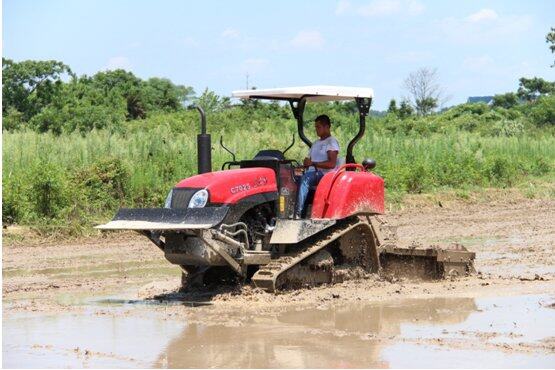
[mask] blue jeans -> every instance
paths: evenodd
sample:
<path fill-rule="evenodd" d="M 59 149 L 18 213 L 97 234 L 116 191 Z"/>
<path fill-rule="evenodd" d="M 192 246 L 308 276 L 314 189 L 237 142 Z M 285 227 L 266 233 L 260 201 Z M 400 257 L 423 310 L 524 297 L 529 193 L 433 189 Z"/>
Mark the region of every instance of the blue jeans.
<path fill-rule="evenodd" d="M 305 208 L 305 204 L 307 200 L 309 191 L 311 186 L 316 186 L 320 181 L 324 175 L 323 171 L 318 170 L 316 171 L 307 171 L 300 177 L 299 188 L 297 195 L 296 215 L 301 216 Z"/>

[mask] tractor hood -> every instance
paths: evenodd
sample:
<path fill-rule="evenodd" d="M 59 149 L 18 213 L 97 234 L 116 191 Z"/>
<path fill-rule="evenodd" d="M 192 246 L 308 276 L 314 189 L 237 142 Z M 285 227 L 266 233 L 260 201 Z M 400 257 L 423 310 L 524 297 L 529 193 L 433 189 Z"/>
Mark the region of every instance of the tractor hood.
<path fill-rule="evenodd" d="M 175 187 L 175 189 L 206 189 L 209 193 L 209 202 L 212 204 L 234 204 L 244 198 L 258 194 L 278 191 L 275 172 L 271 169 L 262 167 L 238 169 L 211 172 L 194 176 L 180 181 Z"/>

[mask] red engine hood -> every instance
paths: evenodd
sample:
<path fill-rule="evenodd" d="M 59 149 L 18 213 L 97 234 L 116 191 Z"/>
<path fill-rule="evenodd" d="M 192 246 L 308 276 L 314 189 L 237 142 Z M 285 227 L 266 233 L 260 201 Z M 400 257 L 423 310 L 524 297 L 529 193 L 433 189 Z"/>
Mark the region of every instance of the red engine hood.
<path fill-rule="evenodd" d="M 277 192 L 277 186 L 275 173 L 272 169 L 266 168 L 247 168 L 222 171 L 218 171 L 197 175 L 180 181 L 175 188 L 203 188 L 209 191 L 211 203 L 233 204 L 246 197 L 261 193 L 272 192 Z"/>

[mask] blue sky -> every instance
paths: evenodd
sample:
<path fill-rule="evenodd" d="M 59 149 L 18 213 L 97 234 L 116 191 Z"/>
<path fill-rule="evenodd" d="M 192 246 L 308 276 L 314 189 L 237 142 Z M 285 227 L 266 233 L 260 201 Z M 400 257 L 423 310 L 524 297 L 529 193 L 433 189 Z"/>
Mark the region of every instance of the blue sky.
<path fill-rule="evenodd" d="M 366 86 L 375 89 L 374 109 L 385 109 L 390 99 L 406 96 L 402 86 L 404 78 L 419 67 L 437 68 L 445 93 L 451 97 L 447 105 L 464 102 L 468 96 L 493 94 L 517 90 L 518 78 L 536 76 L 555 81 L 555 68 L 549 68 L 554 59 L 545 41 L 545 36 L 551 26 L 555 27 L 555 1 L 444 1 L 398 0 L 260 1 L 222 1 L 60 0 L 3 0 L 3 56 L 18 61 L 28 59 L 55 59 L 65 62 L 78 74 L 93 74 L 99 70 L 125 68 L 142 78 L 167 77 L 176 83 L 195 87 L 197 94 L 207 87 L 223 95 L 245 87 L 248 72 L 250 85 L 262 88 L 319 84 Z"/>

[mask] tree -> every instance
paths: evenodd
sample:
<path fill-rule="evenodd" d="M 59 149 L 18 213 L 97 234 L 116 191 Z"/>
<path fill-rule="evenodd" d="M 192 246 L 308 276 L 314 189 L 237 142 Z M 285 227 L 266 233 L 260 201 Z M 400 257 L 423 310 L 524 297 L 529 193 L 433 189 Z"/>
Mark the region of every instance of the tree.
<path fill-rule="evenodd" d="M 342 114 L 358 114 L 358 109 L 357 104 L 354 100 L 350 100 L 348 101 L 335 101 L 331 104 L 336 110 Z"/>
<path fill-rule="evenodd" d="M 422 99 L 416 100 L 416 105 L 417 113 L 420 115 L 426 115 L 432 113 L 438 106 L 438 99 L 430 96 Z"/>
<path fill-rule="evenodd" d="M 17 63 L 3 57 L 2 61 L 3 83 L 2 89 L 4 129 L 12 130 L 28 126 L 40 132 L 50 131 L 56 133 L 77 131 L 86 132 L 93 129 L 112 128 L 119 126 L 124 120 L 141 119 L 156 111 L 174 112 L 183 109 L 184 102 L 192 100 L 194 93 L 193 88 L 172 83 L 168 78 L 154 78 L 144 81 L 130 72 L 123 70 L 106 71 L 97 73 L 91 77 L 84 75 L 80 77 L 75 76 L 65 64 L 55 61 L 26 61 Z M 218 109 L 229 106 L 229 99 L 216 97 Z"/>
<path fill-rule="evenodd" d="M 142 84 L 145 94 L 146 102 L 149 110 L 153 110 L 176 111 L 182 109 L 184 102 L 191 100 L 194 95 L 194 91 L 192 87 L 173 84 L 169 79 L 163 78 L 151 78 Z"/>
<path fill-rule="evenodd" d="M 142 87 L 142 80 L 137 77 L 132 73 L 121 69 L 112 71 L 100 72 L 94 75 L 90 80 L 93 87 L 102 90 L 105 95 L 116 94 L 125 98 L 127 107 L 127 119 L 145 118 L 147 113 L 147 106 L 145 93 Z"/>
<path fill-rule="evenodd" d="M 500 107 L 504 108 L 509 109 L 517 105 L 519 101 L 518 97 L 515 93 L 511 92 L 507 92 L 509 93 L 495 95 L 493 98 L 493 103 L 491 104 L 495 107 Z"/>
<path fill-rule="evenodd" d="M 414 114 L 414 110 L 409 101 L 405 99 L 401 102 L 398 113 L 399 113 L 399 117 L 403 119 L 408 117 Z"/>
<path fill-rule="evenodd" d="M 408 92 L 412 101 L 413 106 L 416 108 L 416 112 L 420 115 L 426 115 L 431 113 L 438 106 L 442 93 L 439 83 L 439 77 L 436 69 L 425 68 L 421 68 L 416 71 L 411 73 L 404 81 L 404 87 Z"/>
<path fill-rule="evenodd" d="M 262 103 L 261 103 L 259 99 L 242 99 L 244 98 L 240 99 L 242 108 L 249 112 L 251 112 L 259 109 Z M 254 86 L 250 88 L 252 89 L 250 90 L 254 90 L 258 89 Z"/>
<path fill-rule="evenodd" d="M 397 106 L 396 101 L 395 99 L 391 99 L 387 112 L 391 114 L 393 114 L 398 115 L 398 110 Z"/>
<path fill-rule="evenodd" d="M 70 68 L 61 62 L 52 60 L 46 61 L 33 61 L 29 60 L 20 62 L 14 62 L 9 59 L 2 58 L 2 71 L 3 81 L 2 92 L 3 116 L 7 113 L 9 108 L 13 108 L 23 114 L 23 119 L 26 121 L 39 112 L 47 105 L 59 98 L 59 95 L 62 88 L 62 78 L 67 75 L 74 76 Z"/>
<path fill-rule="evenodd" d="M 63 85 L 63 90 L 58 101 L 52 103 L 30 119 L 29 126 L 40 133 L 48 131 L 58 134 L 76 131 L 85 133 L 93 129 L 111 128 L 116 127 L 126 120 L 127 113 L 127 103 L 125 98 L 113 89 L 107 93 L 92 85 L 89 77 L 73 78 L 73 80 Z"/>
<path fill-rule="evenodd" d="M 549 45 L 550 43 L 549 47 L 552 53 L 555 53 L 555 28 L 553 27 L 551 27 L 551 31 L 546 35 L 546 41 Z M 555 67 L 555 60 L 554 63 L 551 67 Z"/>
<path fill-rule="evenodd" d="M 220 111 L 230 106 L 230 97 L 222 97 L 218 96 L 215 92 L 211 91 L 207 88 L 206 88 L 200 97 L 196 99 L 195 103 L 201 107 L 207 112 L 215 112 Z"/>
<path fill-rule="evenodd" d="M 522 77 L 519 81 L 519 87 L 517 93 L 520 98 L 527 101 L 533 101 L 542 96 L 555 94 L 555 82 L 550 82 L 543 79 L 535 77 L 530 79 Z"/>

